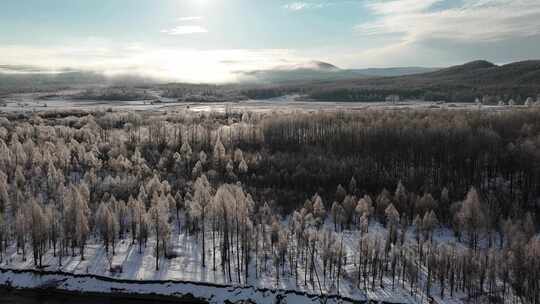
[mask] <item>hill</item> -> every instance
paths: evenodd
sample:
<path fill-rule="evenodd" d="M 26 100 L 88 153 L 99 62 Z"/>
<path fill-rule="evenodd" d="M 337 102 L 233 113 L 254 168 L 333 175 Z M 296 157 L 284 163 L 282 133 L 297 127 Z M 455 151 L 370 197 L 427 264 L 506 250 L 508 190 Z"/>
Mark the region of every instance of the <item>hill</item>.
<path fill-rule="evenodd" d="M 390 77 L 410 75 L 420 74 L 424 73 L 433 72 L 439 70 L 438 68 L 414 67 L 397 67 L 393 68 L 376 68 L 358 69 L 350 70 L 359 74 L 371 77 Z"/>
<path fill-rule="evenodd" d="M 365 78 L 397 76 L 410 75 L 435 71 L 438 69 L 433 68 L 409 67 L 354 69 L 341 69 L 334 65 L 329 63 L 317 61 L 310 62 L 276 67 L 271 69 L 250 71 L 241 71 L 237 72 L 241 83 L 270 84 L 288 84 L 292 82 L 330 81 L 344 80 Z"/>
<path fill-rule="evenodd" d="M 386 77 L 355 79 L 350 79 L 339 81 L 314 83 L 308 87 L 308 97 L 315 100 L 366 101 L 377 101 L 384 100 L 387 95 L 398 94 L 403 98 L 433 100 L 442 100 L 454 102 L 471 102 L 480 97 L 487 102 L 495 102 L 512 98 L 519 103 L 524 101 L 528 97 L 532 96 L 536 97 L 540 92 L 540 61 L 523 61 L 499 66 L 486 61 L 474 61 L 464 64 L 426 73 L 392 77 Z"/>

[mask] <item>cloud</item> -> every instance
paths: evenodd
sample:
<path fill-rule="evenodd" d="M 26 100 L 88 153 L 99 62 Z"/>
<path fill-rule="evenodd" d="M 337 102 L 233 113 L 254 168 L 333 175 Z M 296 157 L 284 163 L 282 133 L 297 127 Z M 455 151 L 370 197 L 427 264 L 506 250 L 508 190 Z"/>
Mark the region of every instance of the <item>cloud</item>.
<path fill-rule="evenodd" d="M 80 43 L 72 45 L 48 47 L 40 47 L 20 45 L 0 45 L 0 66 L 25 66 L 34 67 L 38 70 L 60 71 L 66 68 L 98 72 L 107 75 L 121 75 L 125 74 L 143 76 L 165 81 L 173 81 L 203 83 L 225 83 L 238 81 L 241 75 L 237 71 L 249 71 L 263 69 L 268 69 L 281 65 L 285 62 L 303 62 L 309 60 L 292 50 L 286 49 L 216 49 L 172 48 L 151 46 L 138 43 L 135 49 L 132 44 L 120 44 L 110 41 L 103 41 L 98 44 Z"/>
<path fill-rule="evenodd" d="M 179 23 L 180 22 L 195 21 L 197 21 L 203 19 L 203 17 L 199 16 L 186 16 L 188 17 L 184 17 L 178 18 Z"/>
<path fill-rule="evenodd" d="M 305 2 L 293 2 L 283 5 L 284 6 L 282 7 L 291 11 L 300 11 L 308 9 L 312 9 L 321 8 L 331 5 L 330 3 L 325 3 Z"/>
<path fill-rule="evenodd" d="M 207 29 L 201 26 L 197 25 L 181 25 L 175 27 L 171 29 L 162 30 L 161 33 L 164 33 L 170 35 L 184 35 L 200 33 L 208 33 Z"/>
<path fill-rule="evenodd" d="M 433 39 L 451 40 L 471 43 L 502 40 L 514 37 L 527 37 L 540 34 L 540 1 L 536 0 L 463 0 L 460 5 L 451 6 L 444 8 L 448 3 L 442 0 L 391 0 L 387 1 L 368 1 L 365 5 L 376 17 L 375 21 L 360 24 L 355 27 L 356 32 L 368 35 L 400 34 L 402 41 L 415 42 Z"/>
<path fill-rule="evenodd" d="M 184 35 L 202 33 L 208 33 L 208 31 L 205 27 L 198 25 L 194 24 L 190 25 L 185 23 L 195 22 L 204 19 L 200 16 L 188 16 L 184 17 L 181 17 L 176 20 L 182 24 L 170 29 L 165 29 L 160 32 L 162 33 L 172 35 Z"/>

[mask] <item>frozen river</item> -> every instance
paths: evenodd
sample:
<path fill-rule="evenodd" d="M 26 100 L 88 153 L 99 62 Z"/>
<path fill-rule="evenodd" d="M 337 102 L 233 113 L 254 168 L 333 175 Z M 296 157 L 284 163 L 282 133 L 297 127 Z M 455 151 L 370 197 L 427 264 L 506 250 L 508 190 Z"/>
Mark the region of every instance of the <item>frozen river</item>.
<path fill-rule="evenodd" d="M 69 304 L 73 303 L 80 304 L 148 304 L 169 303 L 162 300 L 164 299 L 149 300 L 145 300 L 117 297 L 99 296 L 79 296 L 69 295 L 53 294 L 46 292 L 12 292 L 0 291 L 0 304 Z"/>

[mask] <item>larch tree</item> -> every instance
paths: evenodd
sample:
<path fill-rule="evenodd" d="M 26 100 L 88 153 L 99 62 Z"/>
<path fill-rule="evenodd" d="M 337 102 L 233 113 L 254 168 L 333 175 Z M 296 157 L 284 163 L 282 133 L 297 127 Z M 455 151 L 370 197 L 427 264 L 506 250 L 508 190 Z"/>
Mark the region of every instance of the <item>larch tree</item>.
<path fill-rule="evenodd" d="M 195 179 L 199 177 L 203 172 L 203 165 L 201 161 L 199 159 L 194 166 L 191 173 L 193 178 Z"/>
<path fill-rule="evenodd" d="M 234 208 L 235 200 L 233 193 L 232 186 L 227 184 L 224 184 L 217 189 L 213 202 L 216 214 L 220 219 L 220 224 L 222 228 L 221 253 L 221 264 L 224 274 L 228 274 L 229 281 L 232 281 L 231 264 L 230 236 L 231 230 L 231 219 Z"/>
<path fill-rule="evenodd" d="M 334 223 L 334 227 L 336 232 L 338 231 L 338 226 L 342 226 L 343 222 L 342 220 L 344 215 L 344 210 L 341 204 L 336 201 L 334 201 L 332 205 L 331 210 L 332 219 Z"/>
<path fill-rule="evenodd" d="M 369 219 L 372 213 L 374 208 L 370 197 L 366 195 L 358 201 L 355 211 L 356 213 L 358 218 L 362 218 L 363 217 L 365 222 L 367 219 L 367 224 L 369 227 Z M 367 233 L 367 228 L 366 231 Z"/>
<path fill-rule="evenodd" d="M 447 187 L 444 187 L 441 192 L 440 198 L 439 209 L 437 213 L 441 218 L 442 221 L 446 224 L 450 223 L 447 219 L 446 221 L 445 218 L 449 218 L 451 220 L 450 214 L 449 209 L 450 211 L 450 200 L 449 191 Z"/>
<path fill-rule="evenodd" d="M 240 164 L 241 161 L 244 160 L 244 155 L 241 149 L 237 148 L 234 153 L 234 161 L 237 165 Z"/>
<path fill-rule="evenodd" d="M 425 235 L 425 239 L 428 240 L 432 241 L 433 237 L 433 232 L 436 227 L 438 224 L 438 220 L 436 215 L 434 211 L 432 210 L 430 211 L 425 213 L 425 214 L 422 221 L 422 225 Z"/>
<path fill-rule="evenodd" d="M 224 146 L 221 141 L 220 137 L 218 137 L 214 146 L 213 155 L 214 166 L 219 167 L 225 161 L 226 157 L 226 151 Z"/>
<path fill-rule="evenodd" d="M 383 189 L 379 195 L 378 196 L 376 200 L 375 208 L 377 216 L 383 221 L 384 221 L 385 217 L 385 212 L 387 208 L 391 203 L 391 198 L 390 200 L 391 195 L 387 189 Z"/>
<path fill-rule="evenodd" d="M 82 260 L 84 260 L 84 251 L 87 238 L 90 231 L 88 218 L 90 215 L 90 210 L 88 207 L 87 198 L 81 194 L 78 187 L 74 185 L 70 185 L 65 193 L 65 197 L 64 201 L 65 205 L 64 209 L 66 222 L 68 225 L 69 236 L 71 237 L 72 245 L 72 250 L 75 246 L 79 247 Z"/>
<path fill-rule="evenodd" d="M 484 213 L 481 207 L 480 199 L 478 194 L 475 188 L 472 186 L 466 196 L 465 200 L 463 201 L 457 217 L 460 223 L 464 228 L 467 233 L 469 242 L 470 248 L 476 249 L 478 244 L 478 235 L 480 230 L 483 226 L 484 220 Z"/>
<path fill-rule="evenodd" d="M 357 190 L 357 182 L 354 176 L 352 176 L 348 186 L 349 194 L 354 195 L 356 195 Z"/>
<path fill-rule="evenodd" d="M 397 233 L 397 228 L 399 223 L 400 215 L 399 213 L 392 203 L 389 204 L 385 211 L 386 219 L 386 224 L 388 228 L 389 232 L 388 242 L 392 244 L 396 243 Z"/>
<path fill-rule="evenodd" d="M 61 219 L 61 214 L 57 206 L 52 205 L 48 205 L 44 211 L 49 219 L 49 224 L 48 229 L 49 239 L 52 244 L 53 250 L 53 256 L 56 257 L 57 253 L 57 247 L 61 237 L 61 230 L 62 226 Z"/>
<path fill-rule="evenodd" d="M 320 228 L 323 224 L 326 216 L 326 210 L 321 197 L 317 194 L 314 196 L 313 203 L 313 215 L 316 221 L 316 226 Z"/>
<path fill-rule="evenodd" d="M 139 249 L 139 253 L 142 253 L 142 248 L 144 240 L 146 225 L 146 212 L 145 207 L 143 202 L 138 199 L 131 198 L 128 203 L 128 208 L 130 213 L 130 217 L 132 240 L 132 245 L 137 239 Z"/>
<path fill-rule="evenodd" d="M 167 206 L 167 201 L 165 197 L 159 196 L 152 200 L 152 205 L 148 212 L 151 228 L 156 241 L 155 250 L 155 268 L 157 272 L 159 270 L 160 244 L 163 249 L 163 253 L 166 257 L 167 254 L 166 249 L 167 251 L 168 240 L 170 236 L 171 230 L 169 223 L 169 206 Z"/>
<path fill-rule="evenodd" d="M 188 141 L 189 140 L 185 139 L 180 149 L 180 154 L 182 163 L 185 165 L 185 172 L 190 172 L 191 162 L 193 156 L 193 152 L 191 146 Z"/>
<path fill-rule="evenodd" d="M 8 190 L 7 175 L 0 171 L 0 212 L 5 213 L 8 211 L 10 200 Z"/>
<path fill-rule="evenodd" d="M 398 210 L 405 211 L 408 209 L 407 203 L 408 197 L 407 191 L 400 179 L 397 186 L 394 195 L 394 201 Z"/>
<path fill-rule="evenodd" d="M 191 217 L 199 219 L 200 227 L 202 234 L 202 250 L 201 254 L 202 266 L 206 268 L 206 248 L 205 243 L 206 241 L 205 236 L 207 213 L 212 197 L 211 191 L 212 191 L 210 184 L 204 174 L 195 181 L 193 188 L 193 198 L 189 205 L 190 207 L 189 211 Z"/>
<path fill-rule="evenodd" d="M 116 234 L 118 230 L 118 223 L 111 209 L 106 202 L 102 202 L 99 206 L 96 215 L 96 225 L 99 231 L 107 253 L 109 253 L 109 247 L 112 243 L 113 256 L 115 253 L 115 244 Z"/>
<path fill-rule="evenodd" d="M 19 252 L 19 249 L 22 249 L 22 255 L 23 261 L 26 261 L 26 243 L 28 231 L 28 224 L 27 217 L 21 207 L 17 211 L 15 219 L 15 233 L 17 244 L 17 252 Z"/>
<path fill-rule="evenodd" d="M 4 262 L 4 257 L 7 245 L 9 232 L 9 227 L 6 220 L 6 215 L 2 212 L 0 210 L 0 263 Z"/>
<path fill-rule="evenodd" d="M 34 264 L 37 267 L 42 268 L 42 263 L 43 257 L 45 253 L 48 240 L 47 228 L 49 224 L 49 220 L 44 212 L 42 207 L 35 199 L 31 199 L 30 204 L 30 220 L 29 225 L 31 232 L 31 239 L 33 252 Z"/>
<path fill-rule="evenodd" d="M 243 157 L 238 166 L 238 172 L 244 175 L 248 172 L 248 166 L 245 160 L 244 161 Z"/>
<path fill-rule="evenodd" d="M 436 210 L 437 205 L 435 200 L 432 195 L 428 193 L 424 193 L 424 194 L 416 203 L 416 213 L 421 214 L 429 213 L 430 211 L 435 210 Z"/>
<path fill-rule="evenodd" d="M 347 228 L 351 228 L 350 227 L 354 220 L 355 222 L 355 211 L 358 202 L 356 196 L 346 195 L 346 196 L 343 201 L 342 205 L 344 214 L 344 222 L 347 226 Z"/>
<path fill-rule="evenodd" d="M 203 167 L 207 162 L 207 155 L 204 150 L 201 150 L 199 153 L 198 157 L 199 157 L 198 159 Z"/>

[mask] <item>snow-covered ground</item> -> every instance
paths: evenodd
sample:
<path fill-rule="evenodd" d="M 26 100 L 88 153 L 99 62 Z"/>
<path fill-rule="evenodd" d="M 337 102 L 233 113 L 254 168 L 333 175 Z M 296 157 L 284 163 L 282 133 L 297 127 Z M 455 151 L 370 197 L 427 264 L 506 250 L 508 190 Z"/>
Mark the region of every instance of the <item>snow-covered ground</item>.
<path fill-rule="evenodd" d="M 138 246 L 126 241 L 121 242 L 116 249 L 116 254 L 112 259 L 112 265 L 122 265 L 124 271 L 118 275 L 109 273 L 109 261 L 103 246 L 94 243 L 87 247 L 86 258 L 83 262 L 79 257 L 64 257 L 62 266 L 58 266 L 58 259 L 49 252 L 44 260 L 45 268 L 42 274 L 30 270 L 34 269 L 31 255 L 25 262 L 12 246 L 4 263 L 0 265 L 0 285 L 6 285 L 18 288 L 55 288 L 66 291 L 97 293 L 124 293 L 148 295 L 152 294 L 181 297 L 189 295 L 215 303 L 222 303 L 226 300 L 234 302 L 242 300 L 251 300 L 257 303 L 275 303 L 277 298 L 285 299 L 289 303 L 319 303 L 319 295 L 310 288 L 293 288 L 290 281 L 283 281 L 279 285 L 275 283 L 270 273 L 259 280 L 252 278 L 249 283 L 238 286 L 228 283 L 226 278 L 220 270 L 213 271 L 210 266 L 203 268 L 200 261 L 200 248 L 192 237 L 183 235 L 174 238 L 173 251 L 178 257 L 170 260 L 162 259 L 160 265 L 160 271 L 155 271 L 155 257 L 153 253 L 153 240 L 139 255 Z M 347 302 L 347 296 L 330 295 L 328 303 Z M 367 300 L 362 293 L 347 294 L 358 301 Z M 392 297 L 384 299 L 393 302 Z"/>
<path fill-rule="evenodd" d="M 118 110 L 149 111 L 171 111 L 185 109 L 189 109 L 196 112 L 224 112 L 228 108 L 233 111 L 270 112 L 281 112 L 288 113 L 294 111 L 314 112 L 319 111 L 358 111 L 374 109 L 400 110 L 415 109 L 466 109 L 475 110 L 479 109 L 490 111 L 504 111 L 512 108 L 505 106 L 479 106 L 473 103 L 458 103 L 440 104 L 418 100 L 404 101 L 395 104 L 390 102 L 335 102 L 313 101 L 299 101 L 295 95 L 287 96 L 265 100 L 249 100 L 229 103 L 221 102 L 177 102 L 172 99 L 164 98 L 156 95 L 156 99 L 161 99 L 162 103 L 155 103 L 151 100 L 125 101 L 99 101 L 70 99 L 69 96 L 75 93 L 72 91 L 55 92 L 55 97 L 45 98 L 39 98 L 48 95 L 44 93 L 35 93 L 13 94 L 0 100 L 6 106 L 0 107 L 0 112 L 39 112 L 70 109 L 87 110 L 105 109 L 112 108 Z"/>
<path fill-rule="evenodd" d="M 287 298 L 287 303 L 306 303 L 317 302 L 322 292 L 337 301 L 337 299 L 364 302 L 368 300 L 392 303 L 428 303 L 427 298 L 421 289 L 413 295 L 408 288 L 408 282 L 402 286 L 401 281 L 397 281 L 393 290 L 391 277 L 383 278 L 384 289 L 377 285 L 376 290 L 358 288 L 349 276 L 353 276 L 357 254 L 358 231 L 343 231 L 343 243 L 347 252 L 348 262 L 345 266 L 346 273 L 339 286 L 339 291 L 329 280 L 323 285 L 300 282 L 297 286 L 293 274 L 283 275 L 277 282 L 271 259 L 266 272 L 261 271 L 256 278 L 254 263 L 251 262 L 249 280 L 240 285 L 229 281 L 221 270 L 219 254 L 216 255 L 216 271 L 212 269 L 212 256 L 210 251 L 206 255 L 207 266 L 203 269 L 201 261 L 201 245 L 195 236 L 187 235 L 182 231 L 173 234 L 171 252 L 177 257 L 170 259 L 161 258 L 160 271 L 155 271 L 154 239 L 150 239 L 146 248 L 140 254 L 138 244 L 132 244 L 129 238 L 117 244 L 115 256 L 107 255 L 103 246 L 96 240 L 91 240 L 86 248 L 84 261 L 79 255 L 63 257 L 60 267 L 58 257 L 54 257 L 52 250 L 48 252 L 43 261 L 44 271 L 52 273 L 41 275 L 30 272 L 16 273 L 16 271 L 34 270 L 33 260 L 30 252 L 24 262 L 21 254 L 16 252 L 15 246 L 10 247 L 4 261 L 0 266 L 0 285 L 9 285 L 19 288 L 39 288 L 52 286 L 61 290 L 100 293 L 121 292 L 139 294 L 152 294 L 175 296 L 190 294 L 198 298 L 204 298 L 213 303 L 222 303 L 226 299 L 233 301 L 252 299 L 257 303 L 274 303 L 277 297 Z M 461 299 L 464 295 L 456 294 L 454 298 L 436 299 L 441 303 L 462 303 Z M 370 227 L 371 232 L 384 238 L 385 229 L 376 223 Z M 448 230 L 440 230 L 435 238 L 445 240 L 450 237 Z M 122 267 L 122 273 L 114 274 L 110 272 L 110 265 Z M 212 245 L 212 240 L 207 233 L 207 251 Z M 414 236 L 410 232 L 407 237 L 412 247 Z M 304 267 L 299 268 L 299 277 L 304 277 Z M 78 275 L 74 277 L 55 272 Z M 433 295 L 438 290 L 434 286 Z M 328 227 L 333 226 L 327 222 Z"/>
<path fill-rule="evenodd" d="M 154 282 L 150 281 L 142 282 L 123 280 L 112 280 L 106 277 L 87 275 L 74 275 L 67 273 L 62 273 L 4 270 L 0 270 L 0 285 L 6 285 L 23 289 L 47 289 L 54 288 L 62 291 L 98 294 L 127 294 L 169 296 L 192 302 L 198 301 L 214 303 L 223 303 L 227 301 L 234 303 L 241 301 L 250 301 L 260 304 L 275 304 L 277 297 L 286 303 L 320 303 L 320 298 L 316 295 L 306 294 L 299 292 L 280 290 L 267 290 L 250 287 L 231 286 L 211 284 L 198 284 L 189 282 L 167 281 Z M 354 300 L 340 297 L 328 297 L 326 303 L 353 303 Z"/>

